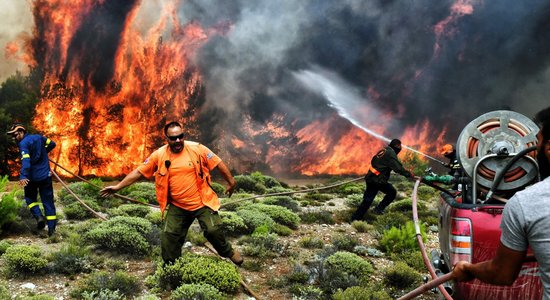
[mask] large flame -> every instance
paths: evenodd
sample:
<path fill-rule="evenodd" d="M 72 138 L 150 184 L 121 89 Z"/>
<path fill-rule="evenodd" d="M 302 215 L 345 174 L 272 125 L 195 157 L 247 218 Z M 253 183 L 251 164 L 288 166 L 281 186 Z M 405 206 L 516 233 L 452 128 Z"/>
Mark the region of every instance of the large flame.
<path fill-rule="evenodd" d="M 118 176 L 128 173 L 154 149 L 163 143 L 162 128 L 167 120 L 180 120 L 190 136 L 198 136 L 198 118 L 205 96 L 200 73 L 192 62 L 195 55 L 213 34 L 224 34 L 228 26 L 207 29 L 194 22 L 182 23 L 177 14 L 178 1 L 150 2 L 142 4 L 139 0 L 117 1 L 93 0 L 68 1 L 62 0 L 37 0 L 33 3 L 36 26 L 34 36 L 28 45 L 30 55 L 19 56 L 43 72 L 42 99 L 37 108 L 34 126 L 40 131 L 54 139 L 58 145 L 53 157 L 58 163 L 81 175 Z M 277 113 L 263 123 L 257 123 L 247 114 L 242 115 L 243 123 L 238 132 L 218 132 L 213 143 L 231 167 L 241 172 L 260 170 L 279 174 L 284 173 L 309 175 L 328 174 L 364 174 L 368 168 L 372 155 L 387 143 L 366 133 L 336 114 L 306 123 Z M 431 154 L 443 142 L 444 130 L 435 132 L 429 123 L 425 121 L 406 129 L 401 137 L 403 144 Z M 371 130 L 385 134 L 385 125 L 406 112 L 400 111 L 395 114 L 380 114 L 377 120 L 369 120 Z M 10 55 L 16 56 L 19 47 L 15 44 L 9 46 Z M 160 5 L 156 9 L 149 5 Z"/>
<path fill-rule="evenodd" d="M 194 131 L 197 104 L 201 90 L 201 76 L 190 63 L 190 59 L 211 34 L 195 23 L 180 25 L 174 5 L 165 5 L 160 12 L 159 18 L 147 32 L 141 33 L 138 26 L 143 23 L 137 3 L 119 7 L 127 10 L 113 12 L 107 1 L 76 1 L 50 0 L 36 2 L 35 11 L 39 32 L 36 40 L 47 44 L 37 50 L 43 58 L 40 64 L 44 66 L 43 98 L 37 109 L 34 125 L 41 131 L 55 138 L 59 149 L 58 162 L 82 174 L 107 175 L 115 176 L 126 173 L 148 154 L 161 137 L 161 128 L 167 120 L 178 120 L 184 123 L 188 132 Z M 101 30 L 111 30 L 112 24 L 101 24 L 100 21 L 114 21 L 113 13 L 124 14 L 118 31 L 107 35 Z M 84 32 L 93 29 L 95 35 L 105 35 L 96 41 L 105 45 L 95 45 Z M 88 28 L 93 25 L 101 28 Z M 101 20 L 92 20 L 100 16 Z"/>

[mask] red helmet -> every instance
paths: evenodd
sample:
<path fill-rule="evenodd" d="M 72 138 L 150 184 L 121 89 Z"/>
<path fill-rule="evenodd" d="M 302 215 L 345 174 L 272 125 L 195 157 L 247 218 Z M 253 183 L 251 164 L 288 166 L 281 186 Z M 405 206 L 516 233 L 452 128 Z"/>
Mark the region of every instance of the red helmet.
<path fill-rule="evenodd" d="M 440 154 L 444 156 L 449 154 L 453 152 L 454 150 L 454 149 L 453 145 L 449 144 L 446 144 L 442 146 L 440 150 Z"/>

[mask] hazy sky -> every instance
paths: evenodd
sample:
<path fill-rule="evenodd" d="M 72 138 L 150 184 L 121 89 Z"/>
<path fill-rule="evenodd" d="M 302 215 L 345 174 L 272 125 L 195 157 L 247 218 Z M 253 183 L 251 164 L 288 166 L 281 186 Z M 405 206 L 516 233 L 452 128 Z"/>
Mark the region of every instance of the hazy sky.
<path fill-rule="evenodd" d="M 0 3 L 0 47 L 1 51 L 0 62 L 0 82 L 2 82 L 9 76 L 13 74 L 18 70 L 23 72 L 27 72 L 27 68 L 24 63 L 15 59 L 6 57 L 6 45 L 10 42 L 16 40 L 19 35 L 23 33 L 30 34 L 32 27 L 32 16 L 28 1 L 22 0 L 2 0 Z"/>

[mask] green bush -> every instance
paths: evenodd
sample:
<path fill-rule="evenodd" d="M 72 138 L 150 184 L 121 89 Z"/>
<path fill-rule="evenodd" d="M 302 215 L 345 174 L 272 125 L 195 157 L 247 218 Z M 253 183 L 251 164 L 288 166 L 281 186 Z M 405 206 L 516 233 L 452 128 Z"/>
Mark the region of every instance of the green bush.
<path fill-rule="evenodd" d="M 341 195 L 362 194 L 366 188 L 364 183 L 351 182 L 340 186 L 336 187 L 336 193 L 340 194 Z"/>
<path fill-rule="evenodd" d="M 271 232 L 275 233 L 280 236 L 288 236 L 292 235 L 293 231 L 293 230 L 288 227 L 284 225 L 278 224 L 277 223 L 273 225 L 271 229 Z"/>
<path fill-rule="evenodd" d="M 8 287 L 6 283 L 2 281 L 0 281 L 0 299 L 12 299 L 12 298 L 9 292 Z"/>
<path fill-rule="evenodd" d="M 195 245 L 201 246 L 204 245 L 207 241 L 203 233 L 200 229 L 196 230 L 194 228 L 190 228 L 188 231 L 186 238 L 186 240 Z"/>
<path fill-rule="evenodd" d="M 109 215 L 114 216 L 125 216 L 145 218 L 150 212 L 151 214 L 151 210 L 148 206 L 140 204 L 123 204 L 119 206 L 120 207 L 109 209 L 108 211 Z"/>
<path fill-rule="evenodd" d="M 160 226 L 162 223 L 162 214 L 159 209 L 159 211 L 151 211 L 145 216 L 145 220 L 146 219 L 152 223 L 153 225 Z"/>
<path fill-rule="evenodd" d="M 231 198 L 220 198 L 220 201 L 223 207 L 222 208 L 227 211 L 234 211 L 238 209 L 238 208 L 248 202 L 249 201 L 245 201 L 235 202 L 239 200 L 252 197 L 252 195 L 247 193 L 234 193 Z M 252 201 L 254 200 L 249 200 Z"/>
<path fill-rule="evenodd" d="M 340 251 L 333 254 L 327 258 L 326 263 L 329 269 L 332 269 L 338 271 L 342 271 L 346 273 L 354 276 L 362 280 L 367 280 L 370 275 L 374 272 L 374 269 L 370 262 L 353 253 L 342 251 Z"/>
<path fill-rule="evenodd" d="M 401 252 L 409 250 L 414 250 L 419 249 L 418 243 L 417 241 L 415 227 L 413 222 L 409 221 L 406 224 L 400 228 L 393 227 L 383 233 L 382 239 L 380 241 L 380 246 L 387 252 Z M 426 239 L 426 235 L 424 225 L 420 223 L 420 228 L 422 239 L 425 243 Z"/>
<path fill-rule="evenodd" d="M 397 212 L 407 212 L 407 213 L 412 211 L 412 200 L 410 199 L 404 199 L 402 200 L 396 201 L 390 204 L 388 208 L 388 211 Z M 417 210 L 419 211 L 423 211 L 427 209 L 426 204 L 422 201 L 418 201 L 417 204 Z"/>
<path fill-rule="evenodd" d="M 210 186 L 219 197 L 223 196 L 226 190 L 225 186 L 219 183 L 215 182 L 211 182 Z"/>
<path fill-rule="evenodd" d="M 260 232 L 256 232 L 250 236 L 245 236 L 239 242 L 245 245 L 243 249 L 243 254 L 249 256 L 262 258 L 275 257 L 283 253 L 284 249 L 284 245 L 279 242 L 276 234 Z"/>
<path fill-rule="evenodd" d="M 317 191 L 310 191 L 312 192 L 308 192 L 303 198 L 305 200 L 312 200 L 324 202 L 330 200 L 334 198 L 333 196 L 326 194 L 321 193 Z"/>
<path fill-rule="evenodd" d="M 289 196 L 270 196 L 272 197 L 267 197 L 263 199 L 262 203 L 269 205 L 275 205 L 279 206 L 284 207 L 294 212 L 299 212 L 300 210 L 300 205 L 298 201 Z"/>
<path fill-rule="evenodd" d="M 114 291 L 106 289 L 102 289 L 104 290 L 96 291 L 85 291 L 79 296 L 84 300 L 124 300 L 125 296 L 123 295 L 117 290 Z"/>
<path fill-rule="evenodd" d="M 6 191 L 7 184 L 9 183 L 9 176 L 7 175 L 3 175 L 5 176 L 0 177 L 0 193 Z"/>
<path fill-rule="evenodd" d="M 13 245 L 6 250 L 2 257 L 4 260 L 5 270 L 9 276 L 15 277 L 33 275 L 43 272 L 47 265 L 48 261 L 43 257 L 40 249 L 36 246 L 18 245 Z"/>
<path fill-rule="evenodd" d="M 88 199 L 99 199 L 99 192 L 100 188 L 98 188 L 88 183 L 82 182 L 69 183 L 68 187 L 77 195 L 81 198 L 85 197 Z M 57 195 L 59 200 L 64 206 L 77 201 L 73 195 L 65 188 L 62 188 Z M 95 183 L 93 184 L 98 184 L 98 186 L 102 186 L 102 183 L 100 179 L 94 179 L 89 182 Z"/>
<path fill-rule="evenodd" d="M 13 242 L 6 240 L 0 240 L 0 255 L 4 254 L 8 248 L 12 246 L 13 244 Z"/>
<path fill-rule="evenodd" d="M 281 186 L 281 184 L 273 177 L 265 175 L 258 171 L 254 172 L 249 175 L 258 183 L 262 183 L 261 184 L 268 188 L 272 188 Z"/>
<path fill-rule="evenodd" d="M 164 289 L 174 289 L 182 284 L 208 284 L 213 286 L 222 292 L 232 294 L 238 291 L 241 278 L 235 266 L 231 263 L 209 256 L 202 256 L 186 252 L 172 264 L 158 266 L 154 275 L 148 277 L 146 280 L 150 286 L 157 287 Z"/>
<path fill-rule="evenodd" d="M 364 221 L 360 221 L 356 220 L 357 221 L 353 221 L 351 225 L 355 229 L 359 232 L 364 233 L 369 231 L 374 230 L 374 226 Z"/>
<path fill-rule="evenodd" d="M 139 182 L 131 185 L 123 189 L 119 192 L 120 194 L 141 202 L 152 204 L 158 204 L 156 197 L 155 183 L 150 182 Z"/>
<path fill-rule="evenodd" d="M 63 274 L 72 275 L 85 272 L 88 272 L 92 270 L 91 262 L 89 258 L 90 254 L 90 250 L 78 244 L 78 240 L 72 240 L 72 242 L 64 245 L 59 251 L 52 254 L 53 270 L 55 272 Z"/>
<path fill-rule="evenodd" d="M 405 251 L 398 253 L 392 253 L 391 256 L 391 260 L 396 261 L 402 261 L 406 263 L 407 265 L 420 272 L 425 272 L 427 269 L 426 265 L 424 264 L 424 260 L 422 254 L 420 250 L 412 251 L 414 250 L 407 250 L 409 251 Z"/>
<path fill-rule="evenodd" d="M 400 289 L 408 289 L 414 287 L 419 284 L 422 280 L 421 274 L 403 262 L 396 262 L 391 266 L 384 270 L 384 282 L 386 285 L 394 287 Z"/>
<path fill-rule="evenodd" d="M 40 295 L 25 296 L 24 300 L 55 300 L 55 298 L 54 296 L 39 294 Z"/>
<path fill-rule="evenodd" d="M 20 202 L 16 200 L 16 196 L 17 190 L 13 190 L 12 192 L 8 193 L 4 193 L 0 192 L 0 234 L 4 226 L 13 222 L 17 219 L 18 213 L 22 206 Z M 2 177 L 7 179 L 7 176 Z"/>
<path fill-rule="evenodd" d="M 389 300 L 393 299 L 387 292 L 382 289 L 375 287 L 352 286 L 344 290 L 340 290 L 335 293 L 332 297 L 333 300 L 352 300 L 350 299 L 357 300 Z"/>
<path fill-rule="evenodd" d="M 290 283 L 297 283 L 304 284 L 308 282 L 310 275 L 310 273 L 306 266 L 300 265 L 295 265 L 292 270 L 286 277 L 287 282 Z"/>
<path fill-rule="evenodd" d="M 324 247 L 324 243 L 323 240 L 318 237 L 314 236 L 307 236 L 302 238 L 301 238 L 298 243 L 301 247 L 310 249 L 317 248 L 317 249 L 321 249 Z"/>
<path fill-rule="evenodd" d="M 77 298 L 81 298 L 84 293 L 90 294 L 95 292 L 98 296 L 103 291 L 108 290 L 113 292 L 117 291 L 124 296 L 129 297 L 137 294 L 141 291 L 141 286 L 137 277 L 130 275 L 123 271 L 107 272 L 103 271 L 99 271 L 91 274 L 77 285 L 76 289 L 71 292 L 71 296 Z"/>
<path fill-rule="evenodd" d="M 323 292 L 319 287 L 311 285 L 294 284 L 290 286 L 290 291 L 292 294 L 296 296 L 297 297 L 293 297 L 293 299 L 304 299 L 319 300 L 324 299 L 323 295 L 325 294 Z"/>
<path fill-rule="evenodd" d="M 76 220 L 82 220 L 96 217 L 94 214 L 75 199 L 74 202 L 66 204 L 63 208 L 63 212 L 67 219 Z M 101 210 L 100 205 L 92 198 L 88 196 L 82 196 L 81 199 L 82 201 L 96 212 Z"/>
<path fill-rule="evenodd" d="M 193 299 L 216 300 L 223 300 L 227 298 L 215 287 L 211 285 L 207 284 L 198 283 L 196 284 L 184 284 L 180 286 L 174 291 L 172 293 L 170 297 L 171 300 Z"/>
<path fill-rule="evenodd" d="M 220 226 L 225 234 L 229 236 L 239 236 L 246 233 L 250 232 L 247 226 L 242 218 L 234 212 L 219 211 L 219 213 L 222 221 Z"/>
<path fill-rule="evenodd" d="M 151 247 L 150 243 L 148 242 L 147 237 L 151 235 L 153 228 L 150 222 L 142 218 L 118 216 L 103 222 L 96 227 L 87 232 L 84 236 L 85 240 L 102 248 L 110 250 L 119 253 L 126 253 L 140 255 L 144 255 L 148 253 Z"/>
<path fill-rule="evenodd" d="M 265 185 L 261 182 L 258 182 L 253 176 L 247 175 L 238 175 L 234 177 L 234 178 L 237 184 L 236 186 L 236 190 L 242 192 L 257 194 L 261 194 L 260 195 L 265 193 L 267 189 Z"/>
<path fill-rule="evenodd" d="M 344 202 L 344 204 L 348 207 L 355 209 L 360 205 L 363 200 L 363 194 L 352 194 L 347 196 Z"/>
<path fill-rule="evenodd" d="M 265 213 L 255 210 L 240 209 L 235 213 L 242 218 L 244 222 L 248 229 L 248 232 L 253 232 L 256 228 L 266 224 L 271 229 L 275 223 L 275 221 Z"/>
<path fill-rule="evenodd" d="M 239 210 L 243 210 L 256 211 L 263 213 L 267 215 L 276 222 L 294 229 L 296 229 L 300 223 L 300 217 L 295 213 L 288 209 L 284 207 L 274 205 L 270 205 L 259 203 L 255 203 L 239 207 Z"/>
<path fill-rule="evenodd" d="M 417 196 L 419 200 L 429 201 L 430 200 L 434 199 L 438 199 L 439 197 L 440 192 L 436 189 L 428 186 L 422 185 L 418 187 Z"/>
<path fill-rule="evenodd" d="M 266 193 L 267 194 L 284 193 L 293 192 L 293 190 L 291 189 L 280 186 L 274 186 L 276 187 L 267 188 Z"/>
<path fill-rule="evenodd" d="M 411 216 L 406 216 L 402 213 L 396 212 L 387 212 L 377 217 L 373 224 L 376 230 L 381 233 L 393 227 L 399 227 L 411 220 Z"/>
<path fill-rule="evenodd" d="M 349 235 L 343 234 L 338 234 L 331 237 L 331 241 L 333 245 L 334 245 L 336 249 L 342 251 L 342 250 L 347 251 L 353 251 L 354 247 L 358 245 L 359 243 L 354 237 Z"/>
<path fill-rule="evenodd" d="M 303 223 L 310 224 L 314 223 L 319 224 L 333 224 L 335 223 L 332 212 L 323 210 L 319 210 L 321 211 L 314 211 L 304 212 L 298 215 Z"/>

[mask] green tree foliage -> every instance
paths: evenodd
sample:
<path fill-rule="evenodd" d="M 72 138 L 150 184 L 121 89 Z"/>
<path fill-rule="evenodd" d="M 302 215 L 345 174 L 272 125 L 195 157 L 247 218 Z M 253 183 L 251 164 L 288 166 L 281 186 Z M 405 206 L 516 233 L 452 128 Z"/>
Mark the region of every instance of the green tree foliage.
<path fill-rule="evenodd" d="M 35 114 L 35 107 L 39 99 L 39 83 L 35 81 L 32 75 L 24 77 L 21 73 L 17 73 L 10 77 L 0 85 L 0 128 L 3 132 L 10 127 L 13 122 L 21 122 L 29 126 Z M 0 134 L 0 150 L 2 162 L 0 165 L 0 174 L 12 174 L 19 168 L 15 161 L 19 155 L 16 145 L 8 135 L 4 134 Z M 32 128 L 28 128 L 30 133 L 34 130 Z"/>

